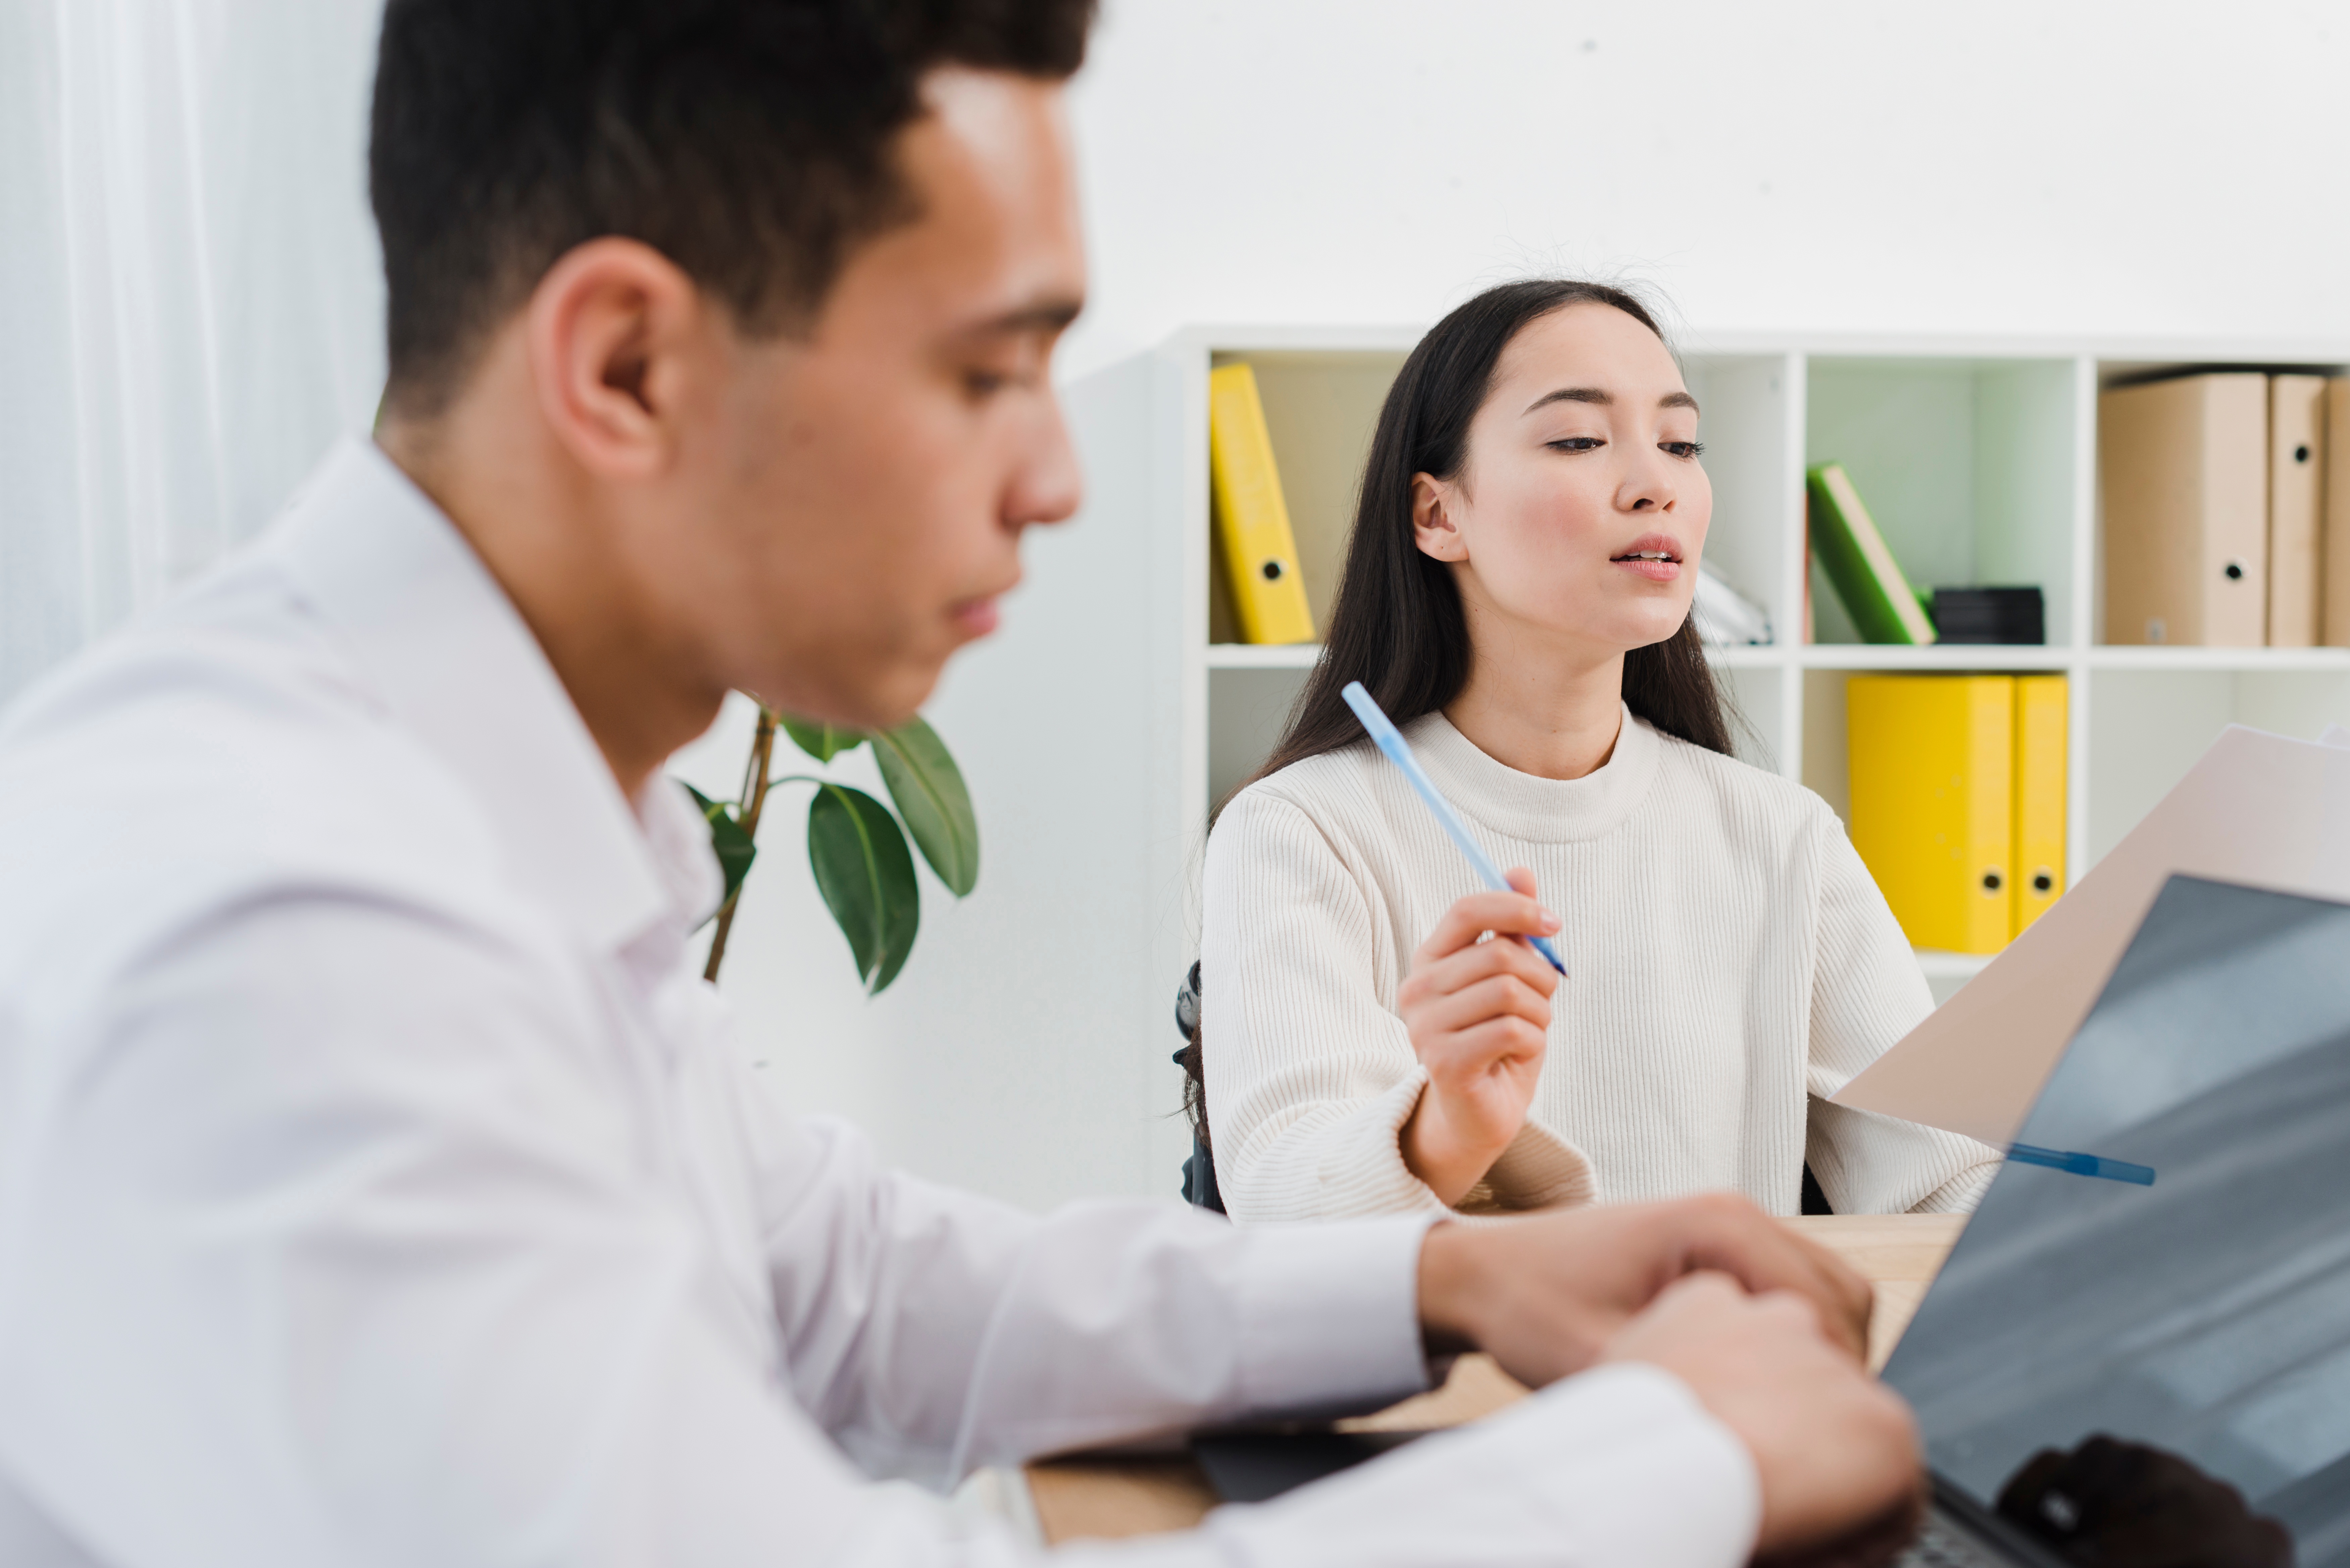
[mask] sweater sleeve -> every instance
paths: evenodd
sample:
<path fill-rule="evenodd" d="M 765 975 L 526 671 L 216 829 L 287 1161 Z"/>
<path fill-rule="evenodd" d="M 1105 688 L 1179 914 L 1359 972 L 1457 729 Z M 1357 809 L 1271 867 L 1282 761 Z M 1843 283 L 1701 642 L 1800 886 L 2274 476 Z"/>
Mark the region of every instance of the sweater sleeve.
<path fill-rule="evenodd" d="M 1960 1135 L 1833 1103 L 1828 1098 L 1911 1030 L 1933 1007 L 1932 996 L 1903 931 L 1839 823 L 1832 819 L 1823 827 L 1815 964 L 1811 1010 L 1807 1085 L 1811 1099 L 1806 1158 L 1832 1208 L 1839 1213 L 1959 1212 L 1970 1211 L 1996 1172 L 2001 1157 L 1995 1149 Z"/>
<path fill-rule="evenodd" d="M 1386 1002 L 1397 977 L 1380 972 L 1382 932 L 1365 888 L 1318 826 L 1295 805 L 1252 789 L 1226 806 L 1210 840 L 1203 877 L 1201 992 L 1204 1070 L 1218 1183 L 1231 1215 L 1239 1221 L 1324 1219 L 1444 1207 L 1404 1162 L 1398 1139 L 1427 1082 L 1402 1021 Z M 1466 1211 L 1527 1209 L 1590 1200 L 1593 1181 L 1585 1157 L 1531 1119 L 1461 1206 Z"/>

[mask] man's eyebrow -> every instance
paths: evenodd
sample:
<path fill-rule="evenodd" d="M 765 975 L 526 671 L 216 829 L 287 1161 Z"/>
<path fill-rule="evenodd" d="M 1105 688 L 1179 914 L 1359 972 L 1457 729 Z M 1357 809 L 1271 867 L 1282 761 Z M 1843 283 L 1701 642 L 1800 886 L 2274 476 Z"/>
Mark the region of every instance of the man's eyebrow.
<path fill-rule="evenodd" d="M 971 335 L 983 337 L 1009 336 L 1038 331 L 1057 332 L 1066 328 L 1079 315 L 1084 301 L 1072 297 L 1058 297 L 1023 306 L 980 322 L 970 329 Z"/>

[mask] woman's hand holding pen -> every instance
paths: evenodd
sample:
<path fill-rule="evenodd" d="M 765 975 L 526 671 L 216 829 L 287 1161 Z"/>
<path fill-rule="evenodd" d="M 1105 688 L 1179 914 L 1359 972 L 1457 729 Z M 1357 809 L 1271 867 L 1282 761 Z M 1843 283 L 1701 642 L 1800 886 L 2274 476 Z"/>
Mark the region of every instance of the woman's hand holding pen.
<path fill-rule="evenodd" d="M 1405 1163 L 1450 1206 L 1466 1195 L 1518 1134 L 1540 1075 L 1558 972 L 1516 936 L 1555 935 L 1561 921 L 1535 900 L 1533 873 L 1516 867 L 1507 874 L 1514 892 L 1478 892 L 1457 900 L 1416 952 L 1397 1002 L 1417 1055 L 1429 1073 L 1429 1085 L 1399 1138 Z"/>

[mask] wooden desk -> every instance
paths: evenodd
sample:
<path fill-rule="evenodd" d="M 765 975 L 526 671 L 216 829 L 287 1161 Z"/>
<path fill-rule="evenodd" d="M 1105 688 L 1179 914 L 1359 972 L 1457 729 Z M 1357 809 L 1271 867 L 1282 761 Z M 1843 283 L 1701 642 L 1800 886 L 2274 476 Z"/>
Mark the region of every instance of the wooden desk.
<path fill-rule="evenodd" d="M 1025 1473 L 1039 1527 L 1048 1544 L 1084 1538 L 1117 1538 L 1180 1530 L 1196 1525 L 1217 1501 L 1203 1475 L 1187 1456 L 1148 1459 L 1060 1459 L 1030 1465 Z M 1883 1366 L 1963 1225 L 1962 1216 L 1815 1216 L 1787 1222 L 1835 1251 L 1876 1288 L 1869 1346 L 1872 1368 Z M 1482 1355 L 1461 1357 L 1443 1387 L 1340 1426 L 1356 1430 L 1420 1429 L 1462 1424 L 1491 1414 L 1524 1396 L 1525 1390 Z"/>

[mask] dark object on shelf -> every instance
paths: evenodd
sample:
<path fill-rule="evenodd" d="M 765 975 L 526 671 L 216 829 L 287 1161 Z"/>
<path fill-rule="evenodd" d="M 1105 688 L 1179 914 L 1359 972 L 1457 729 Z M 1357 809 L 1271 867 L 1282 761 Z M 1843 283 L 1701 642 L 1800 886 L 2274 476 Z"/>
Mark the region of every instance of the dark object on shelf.
<path fill-rule="evenodd" d="M 2039 587 L 1938 587 L 1933 591 L 1930 610 L 1941 644 L 2045 645 L 2044 596 Z"/>

